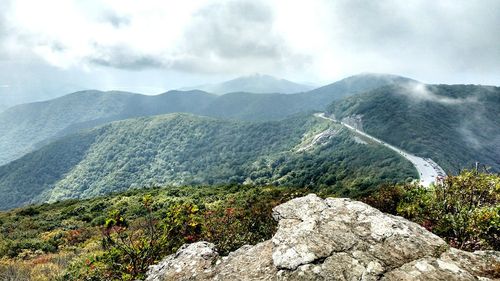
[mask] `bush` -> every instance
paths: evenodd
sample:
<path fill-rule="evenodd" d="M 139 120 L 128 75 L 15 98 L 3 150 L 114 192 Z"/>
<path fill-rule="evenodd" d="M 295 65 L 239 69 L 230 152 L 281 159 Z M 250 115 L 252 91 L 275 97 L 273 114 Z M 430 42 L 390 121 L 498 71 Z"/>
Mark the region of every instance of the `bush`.
<path fill-rule="evenodd" d="M 378 209 L 383 212 L 391 214 L 397 214 L 397 208 L 399 203 L 405 194 L 405 190 L 402 186 L 396 185 L 387 185 L 385 184 L 380 187 L 378 191 L 366 197 L 360 198 L 361 201 L 370 205 Z"/>
<path fill-rule="evenodd" d="M 166 239 L 157 228 L 157 224 L 153 217 L 151 208 L 152 198 L 149 194 L 143 197 L 143 207 L 148 211 L 143 221 L 131 226 L 127 222 L 118 211 L 113 212 L 111 218 L 106 221 L 103 231 L 103 246 L 106 251 L 101 260 L 106 266 L 106 275 L 109 279 L 128 280 L 134 280 L 145 277 L 144 274 L 147 270 L 148 266 L 156 262 L 158 258 L 165 251 Z"/>
<path fill-rule="evenodd" d="M 308 191 L 278 187 L 259 187 L 247 185 L 226 185 L 222 186 L 188 187 L 174 187 L 134 190 L 86 200 L 72 200 L 34 206 L 25 215 L 39 213 L 30 217 L 20 216 L 18 212 L 27 208 L 0 213 L 0 259 L 12 264 L 23 262 L 27 265 L 12 273 L 13 266 L 0 269 L 3 274 L 20 274 L 27 270 L 26 274 L 33 276 L 54 266 L 58 269 L 47 280 L 135 280 L 143 277 L 148 265 L 156 263 L 165 256 L 173 253 L 183 244 L 204 240 L 214 243 L 221 254 L 225 254 L 245 244 L 255 244 L 270 238 L 275 230 L 276 224 L 271 215 L 273 207 L 292 198 L 304 195 Z M 33 263 L 41 263 L 39 267 L 29 266 Z M 50 261 L 44 262 L 45 258 L 50 256 Z"/>
<path fill-rule="evenodd" d="M 448 241 L 451 246 L 466 250 L 492 249 L 500 251 L 500 176 L 486 171 L 480 172 L 476 170 L 465 170 L 455 176 L 449 176 L 441 182 L 429 188 L 409 184 L 402 186 L 383 187 L 373 195 L 363 198 L 363 201 L 386 212 L 398 214 L 416 222 Z M 393 206 L 397 206 L 395 213 Z"/>

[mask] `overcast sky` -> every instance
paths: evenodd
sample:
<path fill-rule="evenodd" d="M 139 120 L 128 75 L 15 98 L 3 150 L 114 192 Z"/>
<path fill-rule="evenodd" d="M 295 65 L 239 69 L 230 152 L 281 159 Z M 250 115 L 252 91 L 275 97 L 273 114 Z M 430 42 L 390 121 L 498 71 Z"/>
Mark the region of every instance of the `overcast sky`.
<path fill-rule="evenodd" d="M 299 82 L 310 82 L 318 85 L 327 84 L 344 77 L 362 72 L 378 72 L 404 75 L 427 83 L 467 83 L 500 85 L 500 0 L 465 1 L 455 0 L 403 1 L 395 0 L 295 1 L 291 0 L 275 1 L 244 0 L 240 1 L 90 0 L 0 0 L 0 104 L 43 99 L 82 89 L 94 88 L 105 90 L 115 89 L 155 94 L 171 89 L 219 81 L 253 73 L 264 73 Z"/>

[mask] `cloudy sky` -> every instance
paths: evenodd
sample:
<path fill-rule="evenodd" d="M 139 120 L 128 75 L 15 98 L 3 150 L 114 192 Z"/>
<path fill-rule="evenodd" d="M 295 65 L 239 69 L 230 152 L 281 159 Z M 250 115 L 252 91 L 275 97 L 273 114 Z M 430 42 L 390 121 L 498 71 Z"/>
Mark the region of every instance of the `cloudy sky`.
<path fill-rule="evenodd" d="M 0 105 L 44 99 L 77 90 L 93 88 L 105 90 L 117 89 L 153 94 L 181 87 L 220 81 L 253 73 L 263 73 L 300 82 L 308 82 L 321 85 L 361 72 L 378 72 L 404 75 L 429 83 L 467 83 L 500 85 L 500 0 L 465 1 L 457 0 L 400 1 L 394 0 L 347 0 L 343 1 L 321 0 L 302 1 L 286 0 L 267 1 L 251 0 L 232 1 L 104 0 L 0 0 Z"/>

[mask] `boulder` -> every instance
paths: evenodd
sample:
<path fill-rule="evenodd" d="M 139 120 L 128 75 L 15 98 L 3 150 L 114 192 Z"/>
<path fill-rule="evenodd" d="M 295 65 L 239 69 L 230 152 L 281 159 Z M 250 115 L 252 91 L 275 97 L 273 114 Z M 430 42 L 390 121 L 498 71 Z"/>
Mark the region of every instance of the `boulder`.
<path fill-rule="evenodd" d="M 500 270 L 500 253 L 494 251 L 466 252 L 449 247 L 445 241 L 418 225 L 400 217 L 385 214 L 363 203 L 343 198 L 332 198 L 322 199 L 313 194 L 304 197 L 293 199 L 273 209 L 273 216 L 278 222 L 278 229 L 272 239 L 253 246 L 244 246 L 225 257 L 219 257 L 214 245 L 206 242 L 199 242 L 184 246 L 158 264 L 151 267 L 146 280 L 332 280 L 499 280 Z"/>

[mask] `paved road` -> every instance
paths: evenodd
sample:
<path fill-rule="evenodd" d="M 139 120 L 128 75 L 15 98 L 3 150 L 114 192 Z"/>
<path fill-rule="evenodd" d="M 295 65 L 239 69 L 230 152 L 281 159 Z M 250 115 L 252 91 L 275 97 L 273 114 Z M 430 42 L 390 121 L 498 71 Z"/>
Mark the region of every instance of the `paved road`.
<path fill-rule="evenodd" d="M 417 170 L 419 174 L 420 180 L 420 184 L 425 187 L 428 187 L 431 183 L 435 182 L 438 176 L 442 177 L 446 176 L 444 170 L 432 160 L 428 158 L 422 158 L 411 154 L 406 152 L 401 149 L 386 143 L 379 139 L 374 137 L 351 126 L 343 122 L 339 121 L 327 116 L 323 113 L 316 113 L 315 116 L 321 118 L 325 119 L 341 124 L 352 131 L 358 134 L 368 138 L 391 149 L 395 151 L 404 157 L 414 165 Z"/>

